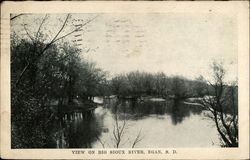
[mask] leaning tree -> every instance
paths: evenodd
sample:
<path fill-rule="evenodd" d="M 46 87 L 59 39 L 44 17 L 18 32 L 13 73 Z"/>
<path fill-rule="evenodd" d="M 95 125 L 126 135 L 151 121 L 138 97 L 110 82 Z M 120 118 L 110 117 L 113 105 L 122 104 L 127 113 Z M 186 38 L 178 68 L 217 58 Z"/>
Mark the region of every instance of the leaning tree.
<path fill-rule="evenodd" d="M 221 138 L 221 142 L 223 147 L 238 147 L 238 106 L 237 104 L 238 100 L 237 83 L 226 84 L 224 78 L 225 80 L 225 73 L 226 73 L 222 63 L 217 62 L 213 62 L 212 66 L 213 76 L 213 82 L 207 81 L 208 82 L 207 89 L 207 93 L 208 95 L 203 98 L 201 102 L 202 104 L 210 113 L 208 116 L 214 121 L 218 132 Z"/>

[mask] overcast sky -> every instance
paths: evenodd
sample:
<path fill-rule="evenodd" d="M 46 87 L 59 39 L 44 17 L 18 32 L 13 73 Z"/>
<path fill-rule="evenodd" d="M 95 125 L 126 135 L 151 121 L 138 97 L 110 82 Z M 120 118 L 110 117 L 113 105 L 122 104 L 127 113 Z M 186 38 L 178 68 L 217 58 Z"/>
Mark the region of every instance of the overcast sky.
<path fill-rule="evenodd" d="M 83 48 L 83 52 L 90 48 L 89 53 L 83 53 L 85 58 L 90 60 L 96 62 L 98 66 L 114 75 L 114 74 L 138 70 L 150 72 L 163 72 L 167 75 L 181 75 L 193 79 L 201 75 L 208 76 L 209 66 L 213 60 L 223 60 L 227 71 L 227 80 L 234 80 L 237 74 L 237 19 L 233 16 L 229 16 L 214 14 L 213 13 L 203 14 L 170 13 L 166 14 L 155 13 L 143 14 L 144 13 L 136 14 L 131 13 L 129 14 L 98 14 L 98 17 L 80 31 L 67 38 L 71 41 L 76 41 L 80 48 Z M 53 20 L 45 24 L 47 30 L 51 30 L 53 34 L 61 23 L 58 18 L 63 19 L 66 15 L 52 15 L 48 18 Z M 72 25 L 82 24 L 88 18 L 96 16 L 96 14 L 73 14 L 70 20 Z M 45 16 L 43 15 L 29 15 L 20 18 L 14 22 L 13 26 L 19 26 L 22 23 L 32 24 L 35 18 Z M 37 27 L 33 26 L 30 30 Z"/>

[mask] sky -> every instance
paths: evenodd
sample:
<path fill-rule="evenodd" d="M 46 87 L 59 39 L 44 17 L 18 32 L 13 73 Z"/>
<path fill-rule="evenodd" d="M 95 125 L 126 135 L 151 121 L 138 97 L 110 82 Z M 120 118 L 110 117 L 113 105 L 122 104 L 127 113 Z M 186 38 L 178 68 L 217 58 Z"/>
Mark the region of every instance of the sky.
<path fill-rule="evenodd" d="M 213 60 L 219 61 L 223 61 L 225 67 L 227 72 L 226 80 L 229 81 L 235 80 L 237 76 L 237 51 L 238 47 L 237 24 L 237 19 L 233 16 L 210 13 L 195 14 L 191 13 L 122 13 L 116 14 L 106 13 L 104 14 L 100 13 L 98 14 L 72 14 L 68 24 L 64 31 L 66 33 L 74 28 L 74 25 L 83 24 L 88 18 L 96 17 L 94 20 L 77 32 L 68 37 L 67 40 L 77 44 L 82 50 L 83 54 L 83 58 L 96 62 L 97 66 L 106 71 L 109 71 L 111 76 L 116 74 L 129 72 L 137 70 L 155 73 L 158 72 L 164 72 L 167 76 L 178 75 L 183 76 L 190 79 L 194 79 L 200 75 L 208 78 L 210 74 L 210 65 Z M 39 23 L 44 15 L 27 15 L 20 18 L 11 24 L 14 30 L 24 34 L 23 28 L 20 24 L 25 23 L 31 32 L 37 28 Z M 44 30 L 49 33 L 47 37 L 54 35 L 61 25 L 66 14 L 60 15 L 50 15 L 44 26 Z"/>

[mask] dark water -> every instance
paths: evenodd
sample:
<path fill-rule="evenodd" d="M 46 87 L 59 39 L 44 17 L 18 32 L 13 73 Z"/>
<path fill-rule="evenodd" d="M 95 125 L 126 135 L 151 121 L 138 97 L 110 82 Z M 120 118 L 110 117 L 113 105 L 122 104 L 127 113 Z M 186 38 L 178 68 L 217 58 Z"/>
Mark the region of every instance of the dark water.
<path fill-rule="evenodd" d="M 72 112 L 63 115 L 60 121 L 55 124 L 55 129 L 54 134 L 57 148 L 115 148 L 117 141 L 114 134 L 114 131 L 121 130 L 124 125 L 119 148 L 123 148 L 132 147 L 132 146 L 137 136 L 141 140 L 133 147 L 141 148 L 153 147 L 155 148 L 159 147 L 163 148 L 172 147 L 219 147 L 219 138 L 215 127 L 213 121 L 206 117 L 207 111 L 203 110 L 201 106 L 186 104 L 182 102 L 167 101 L 165 102 L 153 101 L 141 102 L 137 102 L 129 100 L 104 100 L 104 103 L 95 109 L 92 114 L 84 114 L 80 112 Z M 102 99 L 95 98 L 96 101 L 102 101 Z"/>

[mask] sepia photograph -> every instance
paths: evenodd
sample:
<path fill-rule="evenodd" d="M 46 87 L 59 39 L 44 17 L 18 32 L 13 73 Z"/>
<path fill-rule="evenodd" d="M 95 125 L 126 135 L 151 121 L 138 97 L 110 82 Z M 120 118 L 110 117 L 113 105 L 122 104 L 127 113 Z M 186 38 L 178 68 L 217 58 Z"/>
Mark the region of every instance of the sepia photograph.
<path fill-rule="evenodd" d="M 210 149 L 231 148 L 239 149 L 241 127 L 246 124 L 240 123 L 240 112 L 242 108 L 239 95 L 240 77 L 239 56 L 241 49 L 239 37 L 239 14 L 228 14 L 216 12 L 211 6 L 202 12 L 131 12 L 95 12 L 73 13 L 69 12 L 55 13 L 10 12 L 8 19 L 9 23 L 10 106 L 10 149 L 72 149 L 73 155 L 77 152 L 73 149 L 104 149 L 116 149 L 113 153 L 123 154 L 123 150 L 118 149 L 151 149 L 149 150 L 138 150 L 138 154 L 165 154 L 169 152 L 177 153 L 179 148 L 185 149 L 200 148 Z M 177 149 L 161 151 L 161 148 L 172 148 Z M 249 106 L 244 106 L 248 112 Z"/>

